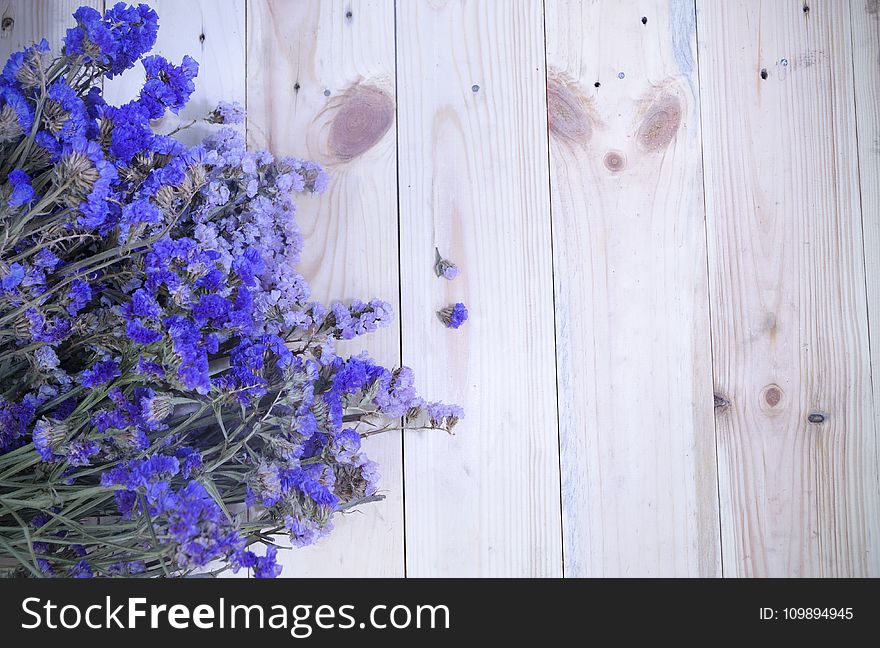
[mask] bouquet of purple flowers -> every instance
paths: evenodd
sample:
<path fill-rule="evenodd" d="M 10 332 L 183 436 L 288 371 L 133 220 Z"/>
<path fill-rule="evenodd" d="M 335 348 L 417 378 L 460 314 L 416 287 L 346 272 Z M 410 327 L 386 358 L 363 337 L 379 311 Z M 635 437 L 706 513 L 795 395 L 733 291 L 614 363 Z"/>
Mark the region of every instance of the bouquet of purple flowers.
<path fill-rule="evenodd" d="M 249 568 L 257 576 L 277 576 L 275 537 L 285 533 L 294 546 L 310 544 L 329 531 L 334 513 L 377 498 L 377 468 L 361 450 L 362 437 L 392 428 L 451 429 L 461 415 L 459 407 L 426 402 L 415 394 L 411 370 L 383 368 L 365 356 L 340 357 L 333 343 L 370 332 L 390 322 L 391 308 L 381 300 L 323 305 L 309 300 L 309 283 L 295 270 L 303 243 L 295 218 L 295 194 L 322 192 L 329 179 L 318 164 L 246 150 L 242 135 L 226 125 L 244 121 L 239 105 L 222 103 L 205 120 L 218 126 L 202 144 L 191 148 L 153 131 L 151 121 L 182 108 L 193 92 L 198 63 L 186 56 L 179 66 L 147 53 L 155 42 L 159 19 L 151 7 L 117 4 L 102 14 L 85 6 L 76 12 L 60 53 L 54 56 L 45 40 L 11 56 L 0 76 L 0 566 L 8 575 L 55 576 L 179 575 Z M 100 84 L 141 61 L 147 77 L 138 97 L 120 107 L 107 104 Z"/>

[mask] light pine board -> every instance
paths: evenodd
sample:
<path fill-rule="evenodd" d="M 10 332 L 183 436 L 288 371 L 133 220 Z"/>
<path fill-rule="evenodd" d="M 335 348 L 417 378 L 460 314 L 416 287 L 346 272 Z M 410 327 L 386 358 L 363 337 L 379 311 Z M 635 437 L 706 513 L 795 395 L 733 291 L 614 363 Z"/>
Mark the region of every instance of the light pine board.
<path fill-rule="evenodd" d="M 552 198 L 565 563 L 567 576 L 719 576 L 720 568 L 706 253 L 693 3 L 660 1 L 632 3 L 547 0 L 546 13 Z"/>
<path fill-rule="evenodd" d="M 871 342 L 871 363 L 873 380 L 874 414 L 873 447 L 866 447 L 866 477 L 874 479 L 874 495 L 865 505 L 870 517 L 866 527 L 869 538 L 868 545 L 873 548 L 875 554 L 869 562 L 868 572 L 875 577 L 880 575 L 880 556 L 875 555 L 880 544 L 879 512 L 877 503 L 878 477 L 880 469 L 880 444 L 877 439 L 880 432 L 880 344 L 880 0 L 866 0 L 852 3 L 851 12 L 853 43 L 853 66 L 856 106 L 862 217 L 864 236 L 865 269 L 869 317 L 869 338 Z"/>
<path fill-rule="evenodd" d="M 402 294 L 403 360 L 415 368 L 423 393 L 462 404 L 468 413 L 455 437 L 436 432 L 405 436 L 407 573 L 411 576 L 560 576 L 562 572 L 552 292 L 542 8 L 540 0 L 498 3 L 468 0 L 463 2 L 397 2 L 397 45 Z M 434 311 L 457 300 L 471 305 L 471 319 L 458 331 L 444 330 Z M 463 267 L 463 274 L 452 283 L 437 278 L 433 271 L 434 247 Z"/>
<path fill-rule="evenodd" d="M 300 199 L 297 219 L 306 239 L 301 271 L 309 278 L 316 300 L 382 297 L 397 309 L 399 295 L 396 163 L 396 146 L 394 122 L 394 6 L 390 0 L 359 2 L 312 0 L 293 3 L 278 1 L 248 4 L 248 135 L 251 146 L 320 161 L 331 175 L 330 190 L 322 197 Z M 404 570 L 401 444 L 399 432 L 367 439 L 364 447 L 371 458 L 380 464 L 385 501 L 364 506 L 362 510 L 335 517 L 335 532 L 317 546 L 281 554 L 285 576 L 403 576 Z M 400 363 L 400 324 L 396 321 L 390 328 L 346 345 L 345 349 L 355 354 L 366 348 L 374 358 L 392 367 Z"/>
<path fill-rule="evenodd" d="M 715 388 L 723 402 L 717 412 L 720 500 L 724 574 L 730 576 L 877 576 L 880 563 L 876 432 L 874 426 L 869 355 L 852 72 L 849 1 L 815 2 L 806 14 L 800 2 L 699 2 L 697 6 L 711 296 Z"/>

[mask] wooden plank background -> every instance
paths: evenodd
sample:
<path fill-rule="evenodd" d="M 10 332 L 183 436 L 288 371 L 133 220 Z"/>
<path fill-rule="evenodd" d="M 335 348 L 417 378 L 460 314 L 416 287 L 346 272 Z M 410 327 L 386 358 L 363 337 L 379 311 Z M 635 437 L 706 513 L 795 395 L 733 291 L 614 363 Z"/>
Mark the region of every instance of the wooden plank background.
<path fill-rule="evenodd" d="M 385 501 L 338 518 L 334 535 L 314 548 L 284 552 L 285 576 L 880 576 L 880 380 L 880 268 L 880 4 L 875 0 L 509 0 L 153 0 L 161 25 L 156 51 L 175 60 L 188 52 L 202 64 L 195 97 L 184 113 L 156 125 L 166 132 L 230 98 L 247 104 L 249 144 L 320 161 L 331 172 L 331 189 L 320 199 L 301 201 L 298 219 L 307 241 L 301 269 L 319 298 L 382 297 L 398 309 L 397 325 L 346 349 L 415 368 L 423 394 L 463 404 L 468 414 L 453 436 L 417 433 L 368 439 L 368 451 L 382 466 Z M 58 43 L 79 1 L 0 0 L 0 55 L 5 56 L 43 35 Z M 467 302 L 472 318 L 459 332 L 444 331 L 433 313 L 454 300 Z M 447 283 L 433 275 L 434 247 L 463 267 L 459 279 Z M 138 89 L 140 71 L 105 84 L 108 97 L 119 103 Z"/>
<path fill-rule="evenodd" d="M 699 13 L 700 55 L 707 226 L 709 242 L 715 389 L 726 404 L 718 408 L 717 427 L 722 544 L 725 574 L 755 576 L 850 576 L 878 572 L 877 446 L 871 379 L 854 100 L 850 2 L 813 3 L 808 13 L 793 3 L 706 2 Z"/>
<path fill-rule="evenodd" d="M 625 10 L 615 1 L 588 3 L 555 0 L 547 2 L 548 99 L 552 153 L 551 173 L 560 401 L 562 485 L 567 574 L 575 576 L 719 576 L 719 546 L 702 175 L 693 3 L 656 1 Z"/>

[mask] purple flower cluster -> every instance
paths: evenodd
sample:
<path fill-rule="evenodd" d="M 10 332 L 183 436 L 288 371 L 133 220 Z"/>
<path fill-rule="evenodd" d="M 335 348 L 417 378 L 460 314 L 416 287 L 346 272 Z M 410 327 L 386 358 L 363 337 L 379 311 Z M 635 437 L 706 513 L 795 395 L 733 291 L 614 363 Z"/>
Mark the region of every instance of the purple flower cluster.
<path fill-rule="evenodd" d="M 0 176 L 0 206 L 8 215 L 11 233 L 0 244 L 0 453 L 30 461 L 0 493 L 20 507 L 12 529 L 29 520 L 35 559 L 27 573 L 78 577 L 182 573 L 219 561 L 270 578 L 280 572 L 273 545 L 261 556 L 249 549 L 268 529 L 285 528 L 295 546 L 310 544 L 332 530 L 333 514 L 377 497 L 378 467 L 364 455 L 361 438 L 399 425 L 450 430 L 462 415 L 460 408 L 425 401 L 417 395 L 409 368 L 387 369 L 364 356 L 344 357 L 335 352 L 335 342 L 368 334 L 393 321 L 391 305 L 377 299 L 325 305 L 310 300 L 310 285 L 297 270 L 304 241 L 296 221 L 296 198 L 325 190 L 329 176 L 314 162 L 247 150 L 242 133 L 222 126 L 241 123 L 246 116 L 240 104 L 222 102 L 204 120 L 219 127 L 197 147 L 154 133 L 150 121 L 183 108 L 194 91 L 199 64 L 185 56 L 179 66 L 157 56 L 145 56 L 156 40 L 158 17 L 149 6 L 118 3 L 102 14 L 88 6 L 77 10 L 60 56 L 53 56 L 45 40 L 11 56 L 0 76 L 0 143 L 5 171 Z M 105 102 L 100 84 L 141 61 L 146 82 L 134 100 L 116 107 Z M 232 504 L 252 505 L 247 526 L 229 512 Z M 460 303 L 449 312 L 449 325 L 458 327 L 468 315 Z M 111 522 L 99 532 L 84 532 L 84 521 L 97 517 Z M 114 536 L 113 519 L 142 531 Z M 60 501 L 50 514 L 27 501 Z"/>
<path fill-rule="evenodd" d="M 8 199 L 8 205 L 13 208 L 19 207 L 33 200 L 35 194 L 29 175 L 20 169 L 15 169 L 8 174 L 8 180 L 12 187 L 12 192 Z"/>
<path fill-rule="evenodd" d="M 194 80 L 198 73 L 198 63 L 189 56 L 184 56 L 181 66 L 176 66 L 159 56 L 151 56 L 143 59 L 142 63 L 145 69 L 147 80 L 140 94 L 140 103 L 145 109 L 150 119 L 159 119 L 164 116 L 166 109 L 176 113 L 184 106 L 195 89 Z"/>
<path fill-rule="evenodd" d="M 85 387 L 91 388 L 106 384 L 115 378 L 121 375 L 120 367 L 116 362 L 110 361 L 104 361 L 97 363 L 88 369 L 84 370 L 80 375 L 79 381 Z"/>
<path fill-rule="evenodd" d="M 76 28 L 68 29 L 64 44 L 65 53 L 69 56 L 80 56 L 84 63 L 91 63 L 103 70 L 109 79 L 132 67 L 143 54 L 151 50 L 155 43 L 158 30 L 158 15 L 147 4 L 141 4 L 135 7 L 117 3 L 102 16 L 97 10 L 86 6 L 80 7 L 74 14 L 77 24 Z"/>
<path fill-rule="evenodd" d="M 246 117 L 246 113 L 243 106 L 237 102 L 232 102 L 220 101 L 217 107 L 210 115 L 208 120 L 212 123 L 232 125 L 243 123 Z"/>
<path fill-rule="evenodd" d="M 256 332 L 276 334 L 286 333 L 301 323 L 296 314 L 309 296 L 309 287 L 304 278 L 292 269 L 298 264 L 303 242 L 295 217 L 294 193 L 322 191 L 326 185 L 326 174 L 314 164 L 292 158 L 275 159 L 267 152 L 252 153 L 246 150 L 243 135 L 225 127 L 206 140 L 200 155 L 212 165 L 191 216 L 195 238 L 200 245 L 219 254 L 218 263 L 224 270 L 247 271 L 246 259 L 253 259 L 252 273 L 241 278 L 253 291 Z"/>
<path fill-rule="evenodd" d="M 245 541 L 218 504 L 199 481 L 190 480 L 177 489 L 170 482 L 178 473 L 192 470 L 192 458 L 199 455 L 191 449 L 184 455 L 183 468 L 178 457 L 156 454 L 144 459 L 131 460 L 101 475 L 101 484 L 108 488 L 122 487 L 114 493 L 122 515 L 129 519 L 138 514 L 147 513 L 153 518 L 161 521 L 156 530 L 164 543 L 173 544 L 175 562 L 180 569 L 203 567 L 213 560 L 234 558 L 237 564 L 253 562 L 253 553 L 244 551 Z"/>

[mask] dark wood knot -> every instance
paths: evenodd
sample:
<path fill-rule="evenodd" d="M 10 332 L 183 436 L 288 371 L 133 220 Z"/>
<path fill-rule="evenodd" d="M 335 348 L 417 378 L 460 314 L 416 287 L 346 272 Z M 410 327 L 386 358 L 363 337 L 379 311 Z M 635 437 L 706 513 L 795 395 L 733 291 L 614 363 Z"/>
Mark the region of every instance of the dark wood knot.
<path fill-rule="evenodd" d="M 781 388 L 775 384 L 769 384 L 763 391 L 763 399 L 767 406 L 771 408 L 775 408 L 781 402 L 783 395 Z"/>
<path fill-rule="evenodd" d="M 613 173 L 617 173 L 623 170 L 626 165 L 626 158 L 620 151 L 612 150 L 607 153 L 604 157 L 603 162 L 606 168 Z"/>
<path fill-rule="evenodd" d="M 639 129 L 637 137 L 639 144 L 648 151 L 657 151 L 665 148 L 671 143 L 680 127 L 682 114 L 682 105 L 678 98 L 666 93 L 657 100 L 646 115 Z"/>
<path fill-rule="evenodd" d="M 716 412 L 720 412 L 729 407 L 730 403 L 728 399 L 721 395 L 716 393 L 714 396 L 714 408 Z"/>
<path fill-rule="evenodd" d="M 393 98 L 385 91 L 376 87 L 358 84 L 348 89 L 340 99 L 338 109 L 334 115 L 329 135 L 329 146 L 332 153 L 338 160 L 349 161 L 357 157 L 378 143 L 392 125 L 395 113 L 395 104 Z"/>

